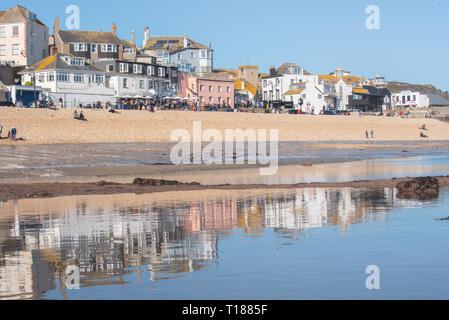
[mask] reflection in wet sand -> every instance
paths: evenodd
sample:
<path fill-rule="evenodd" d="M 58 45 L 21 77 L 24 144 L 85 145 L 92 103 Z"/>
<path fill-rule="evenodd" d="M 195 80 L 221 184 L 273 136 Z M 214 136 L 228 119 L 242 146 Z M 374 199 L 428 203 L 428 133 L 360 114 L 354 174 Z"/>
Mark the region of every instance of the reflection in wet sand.
<path fill-rule="evenodd" d="M 219 260 L 218 243 L 220 239 L 232 238 L 237 232 L 250 237 L 263 237 L 266 232 L 274 232 L 277 238 L 289 241 L 307 236 L 307 230 L 329 226 L 338 226 L 339 231 L 348 232 L 352 224 L 388 219 L 388 212 L 391 208 L 417 205 L 413 202 L 404 202 L 395 198 L 393 189 L 377 190 L 329 189 L 299 189 L 295 191 L 214 191 L 197 194 L 193 192 L 182 192 L 153 195 L 125 195 L 72 197 L 13 201 L 0 204 L 0 298 L 43 299 L 47 292 L 56 289 L 60 291 L 60 297 L 67 298 L 67 291 L 64 284 L 66 266 L 74 264 L 80 267 L 82 288 L 119 284 L 126 286 L 125 276 L 136 273 L 139 285 L 146 273 L 152 282 L 179 278 L 205 269 Z"/>

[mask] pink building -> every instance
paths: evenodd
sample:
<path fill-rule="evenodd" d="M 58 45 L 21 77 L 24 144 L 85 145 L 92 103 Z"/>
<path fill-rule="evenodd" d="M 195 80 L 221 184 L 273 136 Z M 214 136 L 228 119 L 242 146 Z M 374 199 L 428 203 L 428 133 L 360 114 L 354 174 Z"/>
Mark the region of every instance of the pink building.
<path fill-rule="evenodd" d="M 178 95 L 182 98 L 187 98 L 192 102 L 199 102 L 201 106 L 214 105 L 227 105 L 233 108 L 234 106 L 234 92 L 235 88 L 233 79 L 230 79 L 223 76 L 211 73 L 197 74 L 178 72 L 179 90 Z"/>

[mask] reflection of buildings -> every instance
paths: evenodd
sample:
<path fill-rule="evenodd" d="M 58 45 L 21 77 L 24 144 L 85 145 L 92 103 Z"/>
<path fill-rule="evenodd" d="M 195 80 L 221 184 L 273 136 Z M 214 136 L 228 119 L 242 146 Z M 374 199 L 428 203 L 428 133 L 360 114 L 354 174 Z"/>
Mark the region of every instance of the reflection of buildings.
<path fill-rule="evenodd" d="M 83 201 L 77 202 L 76 206 L 57 212 L 49 210 L 36 215 L 18 214 L 20 205 L 10 209 L 0 206 L 0 213 L 6 214 L 0 223 L 0 298 L 39 298 L 47 291 L 59 288 L 65 297 L 63 282 L 65 267 L 71 263 L 80 266 L 82 286 L 92 286 L 116 284 L 124 284 L 124 275 L 137 273 L 138 282 L 148 278 L 153 281 L 185 276 L 190 272 L 202 270 L 218 258 L 217 245 L 218 239 L 226 237 L 227 230 L 241 229 L 242 233 L 254 236 L 261 236 L 264 229 L 272 229 L 281 236 L 294 234 L 301 236 L 306 230 L 332 225 L 346 231 L 351 224 L 368 222 L 377 219 L 385 219 L 387 211 L 392 207 L 405 205 L 402 201 L 396 199 L 392 189 L 377 190 L 330 189 L 300 189 L 296 191 L 260 194 L 256 196 L 235 196 L 210 200 L 199 200 L 182 203 L 146 204 L 137 204 L 127 207 L 115 205 L 106 207 L 90 207 Z"/>

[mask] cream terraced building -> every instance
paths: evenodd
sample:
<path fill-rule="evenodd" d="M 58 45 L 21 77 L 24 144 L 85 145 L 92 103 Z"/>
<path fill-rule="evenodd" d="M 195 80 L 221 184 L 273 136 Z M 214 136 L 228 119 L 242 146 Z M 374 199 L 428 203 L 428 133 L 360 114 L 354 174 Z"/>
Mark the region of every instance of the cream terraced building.
<path fill-rule="evenodd" d="M 12 66 L 30 66 L 48 56 L 48 36 L 49 34 L 48 27 L 40 21 L 34 13 L 23 7 L 17 5 L 6 11 L 0 12 L 0 64 L 8 64 Z"/>

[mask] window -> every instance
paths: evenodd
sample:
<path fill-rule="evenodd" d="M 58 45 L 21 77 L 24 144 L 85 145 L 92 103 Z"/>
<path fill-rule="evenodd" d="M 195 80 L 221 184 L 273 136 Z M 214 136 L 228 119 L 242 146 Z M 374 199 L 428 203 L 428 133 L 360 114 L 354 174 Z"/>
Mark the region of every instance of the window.
<path fill-rule="evenodd" d="M 92 53 L 96 53 L 97 51 L 97 44 L 91 44 L 91 51 Z"/>
<path fill-rule="evenodd" d="M 62 82 L 69 82 L 69 74 L 67 73 L 58 72 L 56 75 L 56 77 L 57 81 Z"/>
<path fill-rule="evenodd" d="M 218 97 L 218 104 L 221 104 L 222 100 L 222 97 Z"/>
<path fill-rule="evenodd" d="M 357 101 L 362 100 L 363 100 L 363 99 L 362 95 L 354 94 L 353 96 L 353 100 Z"/>
<path fill-rule="evenodd" d="M 209 86 L 209 92 L 212 92 L 213 91 L 213 87 L 211 86 Z"/>
<path fill-rule="evenodd" d="M 145 89 L 145 85 L 144 80 L 140 80 L 139 83 L 139 88 L 141 89 Z"/>
<path fill-rule="evenodd" d="M 178 56 L 178 60 L 181 60 L 182 58 L 182 53 L 179 53 Z"/>
<path fill-rule="evenodd" d="M 220 86 L 218 86 L 218 92 L 221 93 L 222 91 L 222 87 Z"/>
<path fill-rule="evenodd" d="M 147 71 L 148 74 L 151 75 L 155 75 L 155 67 L 153 66 L 148 66 Z"/>
<path fill-rule="evenodd" d="M 45 82 L 45 74 L 39 74 L 38 77 L 38 81 L 42 83 L 43 82 Z"/>
<path fill-rule="evenodd" d="M 74 76 L 74 82 L 79 83 L 85 82 L 84 81 L 84 76 L 83 74 L 75 73 Z"/>
<path fill-rule="evenodd" d="M 322 94 L 318 94 L 318 99 L 322 99 Z"/>
<path fill-rule="evenodd" d="M 231 91 L 231 89 L 228 85 L 227 89 L 227 93 L 230 93 Z"/>
<path fill-rule="evenodd" d="M 158 75 L 161 77 L 165 77 L 165 68 L 159 68 L 158 71 Z"/>
<path fill-rule="evenodd" d="M 207 51 L 208 57 L 210 60 L 212 57 L 212 51 Z"/>
<path fill-rule="evenodd" d="M 195 59 L 195 53 L 193 52 L 191 52 L 190 57 L 191 55 L 191 59 Z"/>
<path fill-rule="evenodd" d="M 227 104 L 230 104 L 230 98 L 228 96 L 227 100 Z"/>
<path fill-rule="evenodd" d="M 416 101 L 416 95 L 413 96 L 413 101 Z"/>
<path fill-rule="evenodd" d="M 75 43 L 74 46 L 74 51 L 77 52 L 86 52 L 87 50 L 87 44 L 85 43 Z"/>
<path fill-rule="evenodd" d="M 0 45 L 0 56 L 5 56 L 6 54 L 6 45 Z"/>
<path fill-rule="evenodd" d="M 101 52 L 117 52 L 117 45 L 109 44 L 101 44 Z"/>
<path fill-rule="evenodd" d="M 203 103 L 204 101 L 204 97 L 202 96 L 200 96 L 200 103 Z"/>
<path fill-rule="evenodd" d="M 213 97 L 209 97 L 209 103 L 213 103 Z"/>
<path fill-rule="evenodd" d="M 12 47 L 12 55 L 19 55 L 19 53 L 20 49 L 19 44 L 13 44 Z"/>
<path fill-rule="evenodd" d="M 125 78 L 123 80 L 123 88 L 128 88 L 128 80 L 129 79 Z"/>
<path fill-rule="evenodd" d="M 95 74 L 97 75 L 92 76 L 93 80 L 92 82 L 97 83 L 95 84 L 99 84 L 103 83 L 103 76 L 101 75 Z"/>
<path fill-rule="evenodd" d="M 136 74 L 142 74 L 142 65 L 138 65 L 136 63 L 133 67 L 133 72 Z"/>
<path fill-rule="evenodd" d="M 0 37 L 6 37 L 6 27 L 4 26 L 0 26 Z"/>
<path fill-rule="evenodd" d="M 204 91 L 204 86 L 202 85 L 200 85 L 200 91 Z"/>
<path fill-rule="evenodd" d="M 114 70 L 114 66 L 112 65 L 107 65 L 106 67 L 106 71 L 109 72 L 113 72 Z"/>
<path fill-rule="evenodd" d="M 267 81 L 265 80 L 263 80 L 263 88 L 266 88 L 267 86 Z"/>
<path fill-rule="evenodd" d="M 120 71 L 121 73 L 125 73 L 129 72 L 129 65 L 125 63 L 120 63 Z"/>
<path fill-rule="evenodd" d="M 54 80 L 54 73 L 47 73 L 47 82 L 53 82 Z"/>
<path fill-rule="evenodd" d="M 155 83 L 154 81 L 154 89 L 158 90 L 159 85 L 158 84 L 157 80 Z"/>
<path fill-rule="evenodd" d="M 84 66 L 85 64 L 85 62 L 83 58 L 73 58 L 69 60 L 69 64 L 71 65 L 78 66 Z"/>
<path fill-rule="evenodd" d="M 177 77 L 177 70 L 172 70 L 172 77 Z"/>
<path fill-rule="evenodd" d="M 207 51 L 205 50 L 201 50 L 201 58 L 206 58 Z"/>
<path fill-rule="evenodd" d="M 135 51 L 131 48 L 126 48 L 124 51 L 125 54 L 133 54 L 134 52 Z"/>
<path fill-rule="evenodd" d="M 149 81 L 149 88 L 150 90 L 154 89 L 154 85 L 153 81 Z"/>
<path fill-rule="evenodd" d="M 20 36 L 19 35 L 19 27 L 17 26 L 13 26 L 12 31 L 13 29 L 12 34 L 14 37 Z"/>

